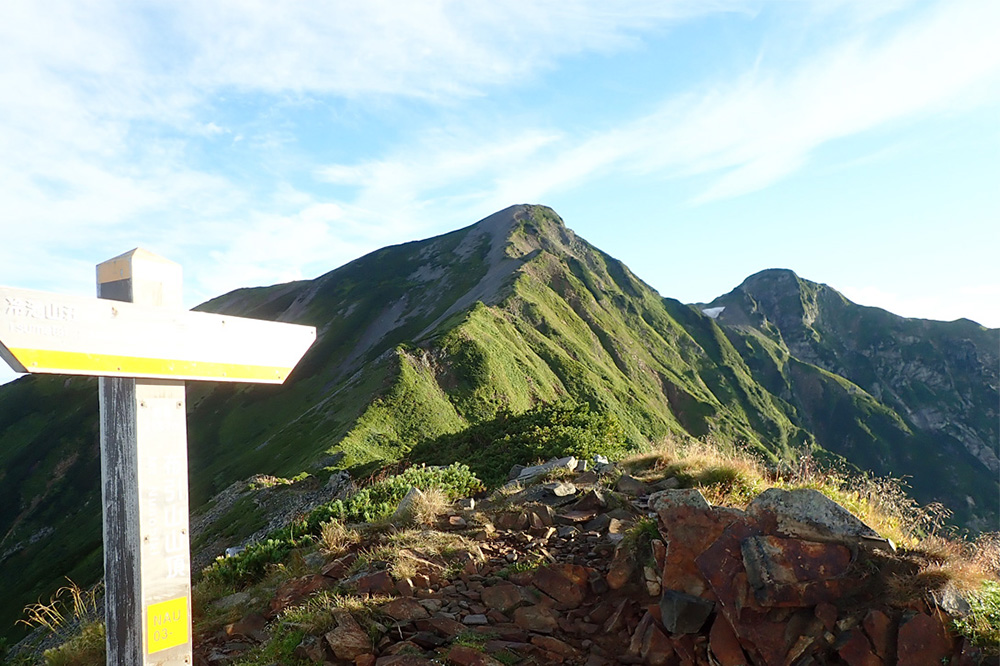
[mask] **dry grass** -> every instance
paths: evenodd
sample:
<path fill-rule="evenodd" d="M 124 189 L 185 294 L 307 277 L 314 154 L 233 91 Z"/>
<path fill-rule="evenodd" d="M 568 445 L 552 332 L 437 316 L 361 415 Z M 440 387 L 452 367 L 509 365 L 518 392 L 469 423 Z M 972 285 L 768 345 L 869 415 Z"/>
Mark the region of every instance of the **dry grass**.
<path fill-rule="evenodd" d="M 759 493 L 771 487 L 788 489 L 811 488 L 819 491 L 846 508 L 879 533 L 900 545 L 915 547 L 922 539 L 940 532 L 950 513 L 940 504 L 920 505 L 907 495 L 905 483 L 897 479 L 850 475 L 824 468 L 806 451 L 793 463 L 776 468 L 767 465 L 733 443 L 709 437 L 701 440 L 666 439 L 651 450 L 625 458 L 620 464 L 625 471 L 648 483 L 675 476 L 683 487 L 700 489 L 708 501 L 716 505 L 743 508 Z M 1000 552 L 999 546 L 991 552 Z"/>
<path fill-rule="evenodd" d="M 279 618 L 281 623 L 301 630 L 308 634 L 321 636 L 336 627 L 336 623 L 332 610 L 337 608 L 347 610 L 365 628 L 382 619 L 382 614 L 379 607 L 391 599 L 389 597 L 377 596 L 363 598 L 324 591 L 311 597 L 301 604 L 284 610 Z"/>
<path fill-rule="evenodd" d="M 71 623 L 88 623 L 98 621 L 103 611 L 98 602 L 102 589 L 102 584 L 86 591 L 67 577 L 68 584 L 58 589 L 50 598 L 49 603 L 39 602 L 27 605 L 24 610 L 25 617 L 17 622 L 31 628 L 42 627 L 55 634 L 64 626 Z"/>
<path fill-rule="evenodd" d="M 436 488 L 429 488 L 422 493 L 414 502 L 412 508 L 412 522 L 419 526 L 430 526 L 435 525 L 440 516 L 444 514 L 450 503 L 446 494 L 443 490 Z"/>
<path fill-rule="evenodd" d="M 759 461 L 747 453 L 714 438 L 699 440 L 681 441 L 674 438 L 667 438 L 651 450 L 625 458 L 620 464 L 623 469 L 640 480 L 649 483 L 673 477 L 678 479 L 682 487 L 699 488 L 709 501 L 718 505 L 745 508 L 751 499 L 771 485 L 770 475 Z"/>
<path fill-rule="evenodd" d="M 351 569 L 352 573 L 371 567 L 384 568 L 397 580 L 411 578 L 419 573 L 439 573 L 457 565 L 459 556 L 469 557 L 478 562 L 484 561 L 484 557 L 475 543 L 458 534 L 425 529 L 406 529 L 384 535 L 378 543 L 360 551 L 358 557 Z"/>
<path fill-rule="evenodd" d="M 320 544 L 322 549 L 331 555 L 336 557 L 345 553 L 354 545 L 362 542 L 362 535 L 358 530 L 348 526 L 335 518 L 321 525 Z"/>

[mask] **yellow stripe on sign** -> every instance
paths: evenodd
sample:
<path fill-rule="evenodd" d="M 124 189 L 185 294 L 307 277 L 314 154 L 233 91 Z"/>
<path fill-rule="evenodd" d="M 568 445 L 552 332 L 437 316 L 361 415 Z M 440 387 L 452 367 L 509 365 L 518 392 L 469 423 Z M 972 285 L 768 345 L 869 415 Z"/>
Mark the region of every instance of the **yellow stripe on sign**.
<path fill-rule="evenodd" d="M 172 379 L 177 378 L 223 381 L 252 381 L 270 383 L 283 383 L 292 368 L 228 363 L 162 359 L 74 352 L 15 348 L 8 351 L 29 371 L 37 373 L 78 374 L 100 376 L 117 376 Z"/>

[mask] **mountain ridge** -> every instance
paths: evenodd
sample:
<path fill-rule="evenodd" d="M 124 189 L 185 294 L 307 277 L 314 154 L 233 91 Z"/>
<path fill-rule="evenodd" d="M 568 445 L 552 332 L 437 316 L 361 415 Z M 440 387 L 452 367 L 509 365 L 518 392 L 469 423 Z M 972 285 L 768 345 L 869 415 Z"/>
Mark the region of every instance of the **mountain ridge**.
<path fill-rule="evenodd" d="M 191 506 L 199 512 L 232 483 L 260 474 L 290 477 L 306 472 L 324 478 L 340 467 L 362 475 L 399 459 L 417 444 L 547 402 L 570 398 L 617 419 L 631 448 L 665 437 L 721 437 L 740 442 L 774 465 L 805 453 L 884 474 L 910 475 L 919 500 L 946 502 L 965 526 L 990 525 L 995 516 L 996 481 L 959 440 L 963 427 L 988 446 L 994 434 L 976 419 L 956 430 L 919 430 L 911 413 L 902 415 L 880 400 L 892 376 L 886 374 L 877 390 L 795 355 L 789 345 L 831 368 L 857 359 L 841 339 L 845 334 L 821 318 L 801 316 L 836 304 L 836 298 L 800 280 L 781 316 L 751 307 L 752 297 L 737 289 L 712 301 L 726 308 L 715 320 L 694 307 L 660 295 L 621 263 L 575 235 L 552 209 L 519 204 L 443 236 L 382 248 L 312 280 L 239 290 L 214 298 L 196 309 L 318 326 L 318 340 L 283 387 L 189 384 L 188 393 Z M 93 476 L 98 459 L 94 381 L 31 377 L 0 388 L 0 469 L 14 471 L 0 487 L 0 575 L 12 580 L 11 599 L 34 601 L 65 571 L 84 584 L 100 571 L 99 487 Z M 268 523 L 260 508 L 242 503 L 220 519 L 193 548 L 225 540 L 235 544 Z M 987 381 L 961 383 L 961 398 L 942 419 L 961 415 L 959 407 L 996 389 Z M 893 344 L 890 348 L 908 356 L 920 350 Z M 0 621 L 16 617 L 20 609 L 7 608 Z M 813 332 L 828 344 L 807 344 Z M 745 309 L 745 323 L 729 319 Z"/>

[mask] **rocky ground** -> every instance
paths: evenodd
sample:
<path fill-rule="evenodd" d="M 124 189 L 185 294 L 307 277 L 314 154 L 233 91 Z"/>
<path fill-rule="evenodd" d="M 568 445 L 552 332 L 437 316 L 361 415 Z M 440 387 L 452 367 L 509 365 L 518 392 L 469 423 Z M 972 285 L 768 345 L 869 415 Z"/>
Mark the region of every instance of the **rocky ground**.
<path fill-rule="evenodd" d="M 196 664 L 203 666 L 244 663 L 286 663 L 261 661 L 262 645 L 273 642 L 280 627 L 294 626 L 306 606 L 325 621 L 301 623 L 292 655 L 305 663 L 375 665 L 458 664 L 462 666 L 512 664 L 808 665 L 888 666 L 997 663 L 951 630 L 951 615 L 964 613 L 961 597 L 946 593 L 901 600 L 892 598 L 886 580 L 912 568 L 905 557 L 852 515 L 814 490 L 767 490 L 742 510 L 711 506 L 697 490 L 681 489 L 669 478 L 652 487 L 625 475 L 612 488 L 594 471 L 562 474 L 559 481 L 540 483 L 476 506 L 468 499 L 449 508 L 433 530 L 411 530 L 408 542 L 391 539 L 391 528 L 373 532 L 334 556 L 316 550 L 301 556 L 300 571 L 261 598 L 258 591 L 241 591 L 211 602 L 208 613 L 238 615 L 238 620 L 196 635 Z"/>

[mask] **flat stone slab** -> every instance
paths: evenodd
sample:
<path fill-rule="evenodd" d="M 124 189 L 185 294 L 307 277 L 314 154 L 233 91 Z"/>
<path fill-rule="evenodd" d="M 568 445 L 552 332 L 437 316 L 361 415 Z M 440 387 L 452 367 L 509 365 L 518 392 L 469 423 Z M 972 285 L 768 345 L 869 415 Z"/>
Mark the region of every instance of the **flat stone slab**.
<path fill-rule="evenodd" d="M 854 542 L 869 539 L 882 540 L 879 534 L 843 507 L 814 489 L 797 489 L 789 491 L 778 488 L 769 488 L 752 500 L 747 508 L 747 514 L 765 523 L 771 515 L 776 521 L 775 530 L 783 536 L 819 541 L 837 540 Z"/>

